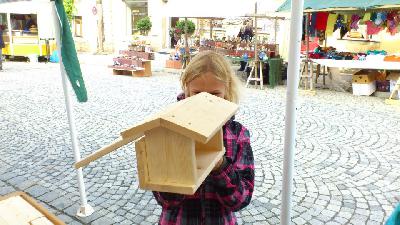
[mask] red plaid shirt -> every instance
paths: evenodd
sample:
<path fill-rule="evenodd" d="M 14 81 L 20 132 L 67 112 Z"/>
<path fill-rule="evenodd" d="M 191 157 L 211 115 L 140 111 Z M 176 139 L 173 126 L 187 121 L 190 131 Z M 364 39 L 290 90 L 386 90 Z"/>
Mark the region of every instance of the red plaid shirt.
<path fill-rule="evenodd" d="M 251 200 L 254 187 L 254 161 L 250 141 L 249 131 L 244 126 L 237 122 L 232 118 L 223 127 L 223 139 L 226 152 L 224 162 L 219 171 L 213 171 L 209 175 L 198 189 L 194 195 L 186 195 L 158 192 L 153 192 L 154 197 L 162 207 L 162 211 L 159 223 L 161 225 L 233 225 L 238 223 L 234 213 L 247 206 Z M 183 99 L 182 95 L 179 95 L 178 100 Z"/>

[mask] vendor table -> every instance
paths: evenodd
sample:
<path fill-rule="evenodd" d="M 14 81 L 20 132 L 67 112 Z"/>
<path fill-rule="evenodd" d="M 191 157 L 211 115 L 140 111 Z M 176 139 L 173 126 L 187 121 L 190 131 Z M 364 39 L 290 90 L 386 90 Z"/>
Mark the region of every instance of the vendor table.
<path fill-rule="evenodd" d="M 318 78 L 320 74 L 320 68 L 321 66 L 325 66 L 329 68 L 344 68 L 363 69 L 386 70 L 400 70 L 400 62 L 392 62 L 373 60 L 344 60 L 322 59 L 311 59 L 311 64 L 312 62 L 311 68 L 313 68 L 313 63 L 317 63 L 317 67 L 315 72 L 316 76 L 316 84 Z M 324 86 L 325 84 L 325 77 L 324 75 L 323 84 Z"/>
<path fill-rule="evenodd" d="M 400 70 L 400 62 L 389 62 L 385 61 L 367 60 L 344 60 L 322 59 L 311 59 L 311 61 L 317 64 L 328 67 L 344 68 L 365 69 L 387 70 Z"/>

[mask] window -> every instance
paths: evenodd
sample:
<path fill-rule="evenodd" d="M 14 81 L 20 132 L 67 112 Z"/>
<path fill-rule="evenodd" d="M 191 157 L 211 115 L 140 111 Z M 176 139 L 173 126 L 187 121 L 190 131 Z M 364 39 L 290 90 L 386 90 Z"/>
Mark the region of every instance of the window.
<path fill-rule="evenodd" d="M 74 16 L 73 19 L 73 32 L 74 36 L 78 37 L 82 37 L 82 16 Z"/>

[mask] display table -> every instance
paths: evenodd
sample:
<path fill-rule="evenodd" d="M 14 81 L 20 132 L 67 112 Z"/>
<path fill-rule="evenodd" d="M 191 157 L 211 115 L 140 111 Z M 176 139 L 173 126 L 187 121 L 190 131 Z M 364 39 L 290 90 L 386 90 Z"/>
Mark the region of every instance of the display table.
<path fill-rule="evenodd" d="M 312 71 L 311 76 L 315 73 L 316 76 L 315 83 L 317 83 L 317 80 L 320 75 L 320 70 L 321 66 L 325 66 L 328 68 L 341 68 L 358 69 L 362 69 L 385 70 L 400 70 L 400 62 L 391 62 L 375 60 L 344 60 L 324 59 L 310 59 Z M 317 64 L 315 72 L 314 70 L 313 63 Z M 324 86 L 325 84 L 325 77 L 324 75 L 323 84 Z"/>
<path fill-rule="evenodd" d="M 400 70 L 400 62 L 375 61 L 375 60 L 344 60 L 322 59 L 311 59 L 312 62 L 323 66 L 337 68 L 346 68 L 363 69 L 367 69 L 386 70 Z"/>

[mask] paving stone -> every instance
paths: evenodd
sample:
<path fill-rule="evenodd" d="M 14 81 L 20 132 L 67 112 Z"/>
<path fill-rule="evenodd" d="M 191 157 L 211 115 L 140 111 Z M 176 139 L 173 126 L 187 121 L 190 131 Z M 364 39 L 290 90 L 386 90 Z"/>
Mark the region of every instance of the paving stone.
<path fill-rule="evenodd" d="M 91 223 L 93 225 L 108 225 L 115 224 L 114 220 L 112 218 L 106 217 L 102 217 L 100 218 L 99 218 Z"/>

